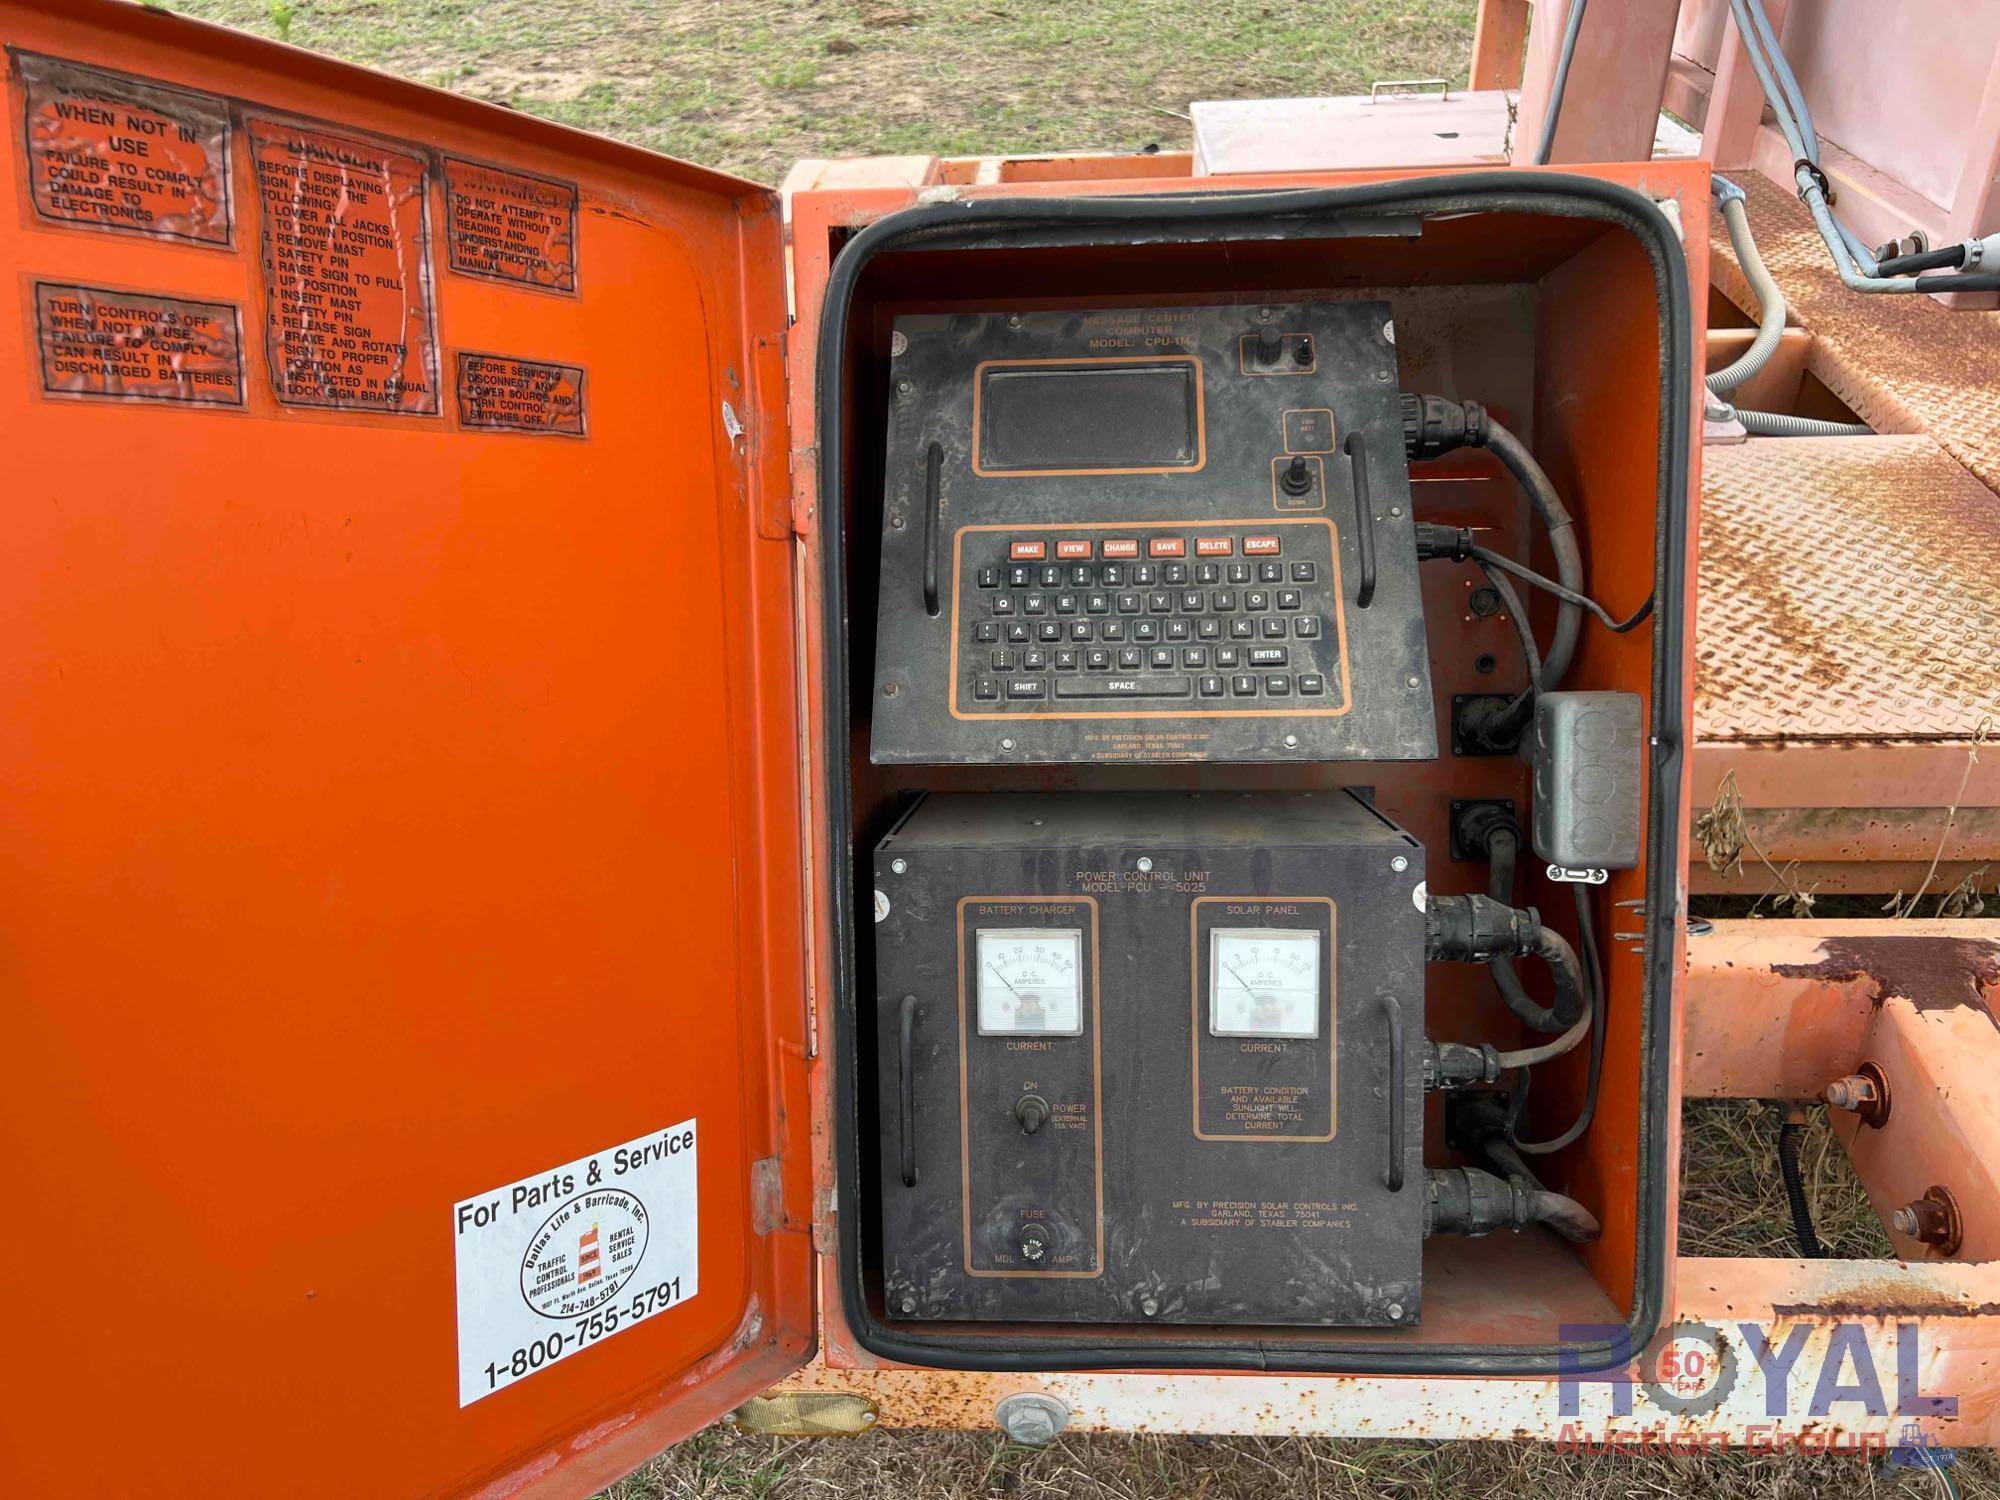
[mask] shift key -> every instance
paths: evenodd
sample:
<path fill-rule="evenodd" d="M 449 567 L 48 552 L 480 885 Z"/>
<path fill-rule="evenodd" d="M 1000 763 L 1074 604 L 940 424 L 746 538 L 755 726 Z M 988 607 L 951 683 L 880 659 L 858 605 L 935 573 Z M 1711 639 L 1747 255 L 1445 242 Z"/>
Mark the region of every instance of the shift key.
<path fill-rule="evenodd" d="M 1084 677 L 1060 677 L 1054 680 L 1055 697 L 1059 699 L 1095 699 L 1184 698 L 1192 695 L 1192 679 L 1187 676 L 1148 676 L 1108 675 Z"/>

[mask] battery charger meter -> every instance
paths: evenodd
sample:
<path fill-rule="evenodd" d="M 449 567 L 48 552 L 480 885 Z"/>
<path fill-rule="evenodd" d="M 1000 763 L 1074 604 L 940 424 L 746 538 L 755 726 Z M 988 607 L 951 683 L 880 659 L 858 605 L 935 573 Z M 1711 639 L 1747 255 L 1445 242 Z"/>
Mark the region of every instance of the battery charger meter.
<path fill-rule="evenodd" d="M 1081 946 L 1081 929 L 1033 928 L 1025 929 L 982 929 L 977 933 L 978 981 L 978 1030 L 981 1035 L 1029 1034 L 1074 1036 L 1082 1033 L 1078 975 Z"/>

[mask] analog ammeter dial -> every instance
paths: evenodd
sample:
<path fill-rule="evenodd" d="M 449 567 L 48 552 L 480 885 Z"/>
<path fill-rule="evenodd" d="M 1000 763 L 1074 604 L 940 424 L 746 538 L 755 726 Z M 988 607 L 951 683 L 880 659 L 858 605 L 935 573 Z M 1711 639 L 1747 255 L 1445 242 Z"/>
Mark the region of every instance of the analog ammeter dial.
<path fill-rule="evenodd" d="M 1211 932 L 1210 1031 L 1217 1036 L 1311 1039 L 1319 1036 L 1321 979 L 1320 970 L 1320 932 L 1311 930 L 1212 928 Z"/>
<path fill-rule="evenodd" d="M 1075 928 L 981 929 L 976 936 L 978 1032 L 983 1035 L 1027 1034 L 1081 1035 L 1081 931 Z"/>

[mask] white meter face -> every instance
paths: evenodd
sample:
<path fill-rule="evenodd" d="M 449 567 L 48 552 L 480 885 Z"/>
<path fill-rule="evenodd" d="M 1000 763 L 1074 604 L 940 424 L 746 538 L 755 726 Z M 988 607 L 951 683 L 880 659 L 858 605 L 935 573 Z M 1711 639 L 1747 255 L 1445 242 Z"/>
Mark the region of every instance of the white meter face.
<path fill-rule="evenodd" d="M 977 931 L 976 948 L 978 964 L 977 1006 L 978 1032 L 983 1035 L 1024 1034 L 1081 1035 L 1080 929 L 1030 928 Z"/>
<path fill-rule="evenodd" d="M 1210 1031 L 1215 1036 L 1312 1039 L 1319 1035 L 1320 933 L 1312 930 L 1214 928 L 1211 933 Z"/>

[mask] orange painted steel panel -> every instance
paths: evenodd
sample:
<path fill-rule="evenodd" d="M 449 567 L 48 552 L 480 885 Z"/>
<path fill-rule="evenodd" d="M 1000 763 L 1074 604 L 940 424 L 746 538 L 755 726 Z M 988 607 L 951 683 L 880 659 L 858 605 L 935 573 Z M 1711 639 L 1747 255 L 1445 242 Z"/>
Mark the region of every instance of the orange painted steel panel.
<path fill-rule="evenodd" d="M 753 364 L 783 333 L 778 205 L 753 185 L 138 6 L 0 4 L 5 43 L 189 90 L 229 110 L 233 243 L 193 242 L 39 219 L 24 189 L 19 113 L 0 152 L 0 263 L 18 305 L 0 320 L 0 418 L 12 455 L 0 576 L 0 918 L 14 1066 L 1 1108 L 17 1234 L 15 1352 L 1 1385 L 0 1493 L 164 1493 L 289 1493 L 586 1494 L 803 1361 L 812 1343 L 798 736 L 789 537 L 756 521 L 784 507 L 783 387 Z M 699 1292 L 463 1409 L 456 1380 L 453 1203 L 693 1117 L 698 1121 Z M 236 306 L 244 317 L 242 408 L 42 393 L 27 289 L 38 279 Z M 441 379 L 461 349 L 587 369 L 581 436 L 473 430 L 444 395 L 392 382 L 361 412 L 278 403 L 270 347 L 346 349 L 302 379 L 332 391 L 372 361 L 337 340 L 435 332 Z M 451 270 L 441 169 L 446 155 L 577 189 L 573 224 L 550 223 L 529 193 L 490 224 L 543 226 L 574 268 L 511 278 Z M 278 306 L 266 307 L 261 252 L 295 258 L 312 219 L 260 196 L 247 122 L 278 107 L 321 144 L 277 152 L 304 197 L 330 172 L 327 212 L 364 238 L 369 305 L 348 318 L 310 282 L 351 287 L 354 267 L 291 264 Z M 397 199 L 372 226 L 356 210 L 374 151 L 394 152 Z M 426 378 L 416 343 L 391 353 L 402 383 Z"/>
<path fill-rule="evenodd" d="M 1651 372 L 1657 353 L 1650 273 L 1636 262 L 1611 263 L 1612 250 L 1578 272 L 1569 291 L 1585 307 L 1596 297 L 1616 295 L 1622 305 L 1602 316 L 1603 325 L 1624 327 L 1642 299 L 1644 320 L 1629 326 L 1628 344 L 1593 368 L 1590 357 L 1569 349 L 1561 361 L 1574 411 L 1535 413 L 1575 445 L 1557 487 L 1581 472 L 1601 499 L 1582 521 L 1604 549 L 1593 553 L 1593 584 L 1628 607 L 1642 597 L 1652 578 L 1652 471 L 1640 475 L 1624 449 L 1610 467 L 1603 445 L 1588 442 L 1589 425 L 1624 421 L 1627 404 L 1643 400 L 1642 415 L 1656 409 L 1655 385 L 1616 377 L 1619 370 Z M 789 343 L 791 369 L 813 370 L 832 247 L 844 236 L 917 201 L 916 188 L 886 183 L 796 192 L 791 198 L 795 316 Z M 831 1255 L 838 1242 L 836 1187 L 835 1099 L 830 1069 L 813 1074 L 816 1194 L 820 1209 L 814 1231 L 821 1248 L 821 1309 L 825 1364 L 834 1369 L 874 1369 L 882 1363 L 859 1344 L 842 1311 L 840 1277 Z M 1593 166 L 1590 174 L 1677 203 L 1687 234 L 1688 285 L 1698 310 L 1707 288 L 1707 171 L 1699 162 Z M 1595 233 L 1522 215 L 1508 220 L 1507 230 L 1426 247 L 1428 281 L 1477 280 L 1493 274 L 1491 244 L 1502 239 L 1526 256 L 1572 254 Z M 1376 782 L 1380 806 L 1406 823 L 1404 798 L 1426 806 L 1439 794 L 1519 796 L 1515 763 L 1497 760 L 1412 765 Z M 801 461 L 793 472 L 793 522 L 808 543 L 799 574 L 806 661 L 816 666 L 825 659 L 819 530 L 849 519 L 820 515 L 817 464 Z M 964 200 L 1156 193 L 1159 183 L 1143 177 L 1005 182 L 996 170 L 992 180 L 954 190 Z M 1616 1019 L 1602 1118 L 1636 1113 L 1637 1007 Z M 1590 1174 L 1592 1198 L 1630 1199 L 1635 1166 L 1629 1144 L 1601 1149 L 1595 1142 L 1572 1151 L 1576 1172 Z M 1635 1226 L 1629 1204 L 1610 1219 L 1593 1263 L 1613 1302 L 1629 1293 Z M 1587 631 L 1584 644 L 1620 686 L 1649 692 L 1646 633 L 1593 642 Z M 1348 274 L 1396 283 L 1408 267 L 1406 247 L 1357 239 L 1341 242 Z M 1430 174 L 1376 171 L 1231 178 L 1230 189 L 1342 186 Z M 794 441 L 800 458 L 817 458 L 815 391 L 809 381 L 795 379 L 790 396 Z M 815 913 L 813 984 L 821 996 L 834 992 L 833 914 Z M 1156 294 L 1156 282 L 1169 277 L 1134 250 L 1116 260 L 1125 298 Z M 1678 1159 L 1679 1046 L 1671 1041 L 1666 1088 L 1669 1139 L 1654 1146 L 1670 1164 Z M 812 740 L 824 744 L 828 686 L 816 669 L 805 676 L 805 710 Z M 1624 944 L 1606 943 L 1614 992 L 1635 993 L 1640 969 Z M 847 857 L 824 818 L 814 817 L 810 858 L 818 870 Z M 912 267 L 910 297 L 948 300 L 965 292 L 948 288 L 948 271 L 924 280 L 924 267 Z M 1487 475 L 1460 464 L 1448 476 L 1462 481 L 1451 498 L 1433 497 L 1441 517 Z M 1450 1332 L 1495 1344 L 1510 1340 L 1471 1311 Z M 1681 872 L 1679 902 L 1685 902 L 1686 841 L 1683 833 L 1673 848 L 1649 852 Z M 834 1019 L 822 1004 L 816 1022 L 822 1055 L 836 1048 Z M 816 764 L 810 792 L 815 805 L 826 804 L 832 767 Z M 1622 899 L 1643 893 L 1640 879 L 1614 875 L 1613 895 Z M 1412 830 L 1433 847 L 1442 843 L 1445 829 L 1416 820 Z M 1443 891 L 1470 877 L 1443 866 L 1434 888 Z M 862 765 L 856 797 L 865 799 L 880 790 Z M 1304 266 L 1295 279 L 1271 283 L 1297 287 L 1316 273 Z M 1539 344 L 1560 343 L 1560 329 L 1543 329 Z M 1650 467 L 1655 452 L 1649 444 L 1631 448 Z M 1087 254 L 1079 252 L 1067 264 L 1091 272 Z M 1093 296 L 1115 300 L 1117 293 L 1087 282 Z M 1436 586 L 1449 591 L 1459 583 L 1440 571 Z M 1442 986 L 1455 1006 L 1461 999 L 1447 978 Z M 1670 1254 L 1666 1316 L 1671 1318 L 1672 1278 Z M 1598 318 L 1593 315 L 1594 344 L 1604 344 Z M 1692 579 L 1693 528 L 1685 562 Z M 1692 650 L 1684 652 L 1685 671 L 1692 671 Z M 1601 931 L 1615 926 L 1601 910 Z M 1690 473 L 1691 505 L 1699 473 Z M 1692 636 L 1692 608 L 1683 626 Z M 967 1379 L 955 1371 L 939 1380 Z M 1018 305 L 1039 305 L 1031 295 Z"/>

